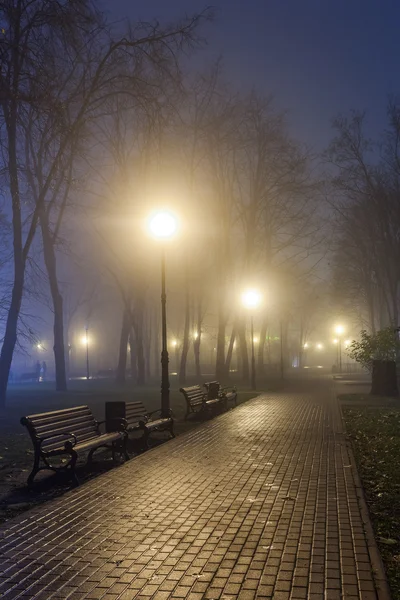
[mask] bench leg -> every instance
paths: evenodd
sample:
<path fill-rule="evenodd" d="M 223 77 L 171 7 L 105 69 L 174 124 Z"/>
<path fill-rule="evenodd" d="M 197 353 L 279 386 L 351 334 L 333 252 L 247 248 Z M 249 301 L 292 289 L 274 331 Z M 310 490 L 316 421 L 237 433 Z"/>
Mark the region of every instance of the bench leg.
<path fill-rule="evenodd" d="M 122 441 L 120 441 L 120 456 L 124 455 L 125 460 L 129 460 L 130 458 L 130 457 L 127 451 L 127 446 L 128 436 L 126 435 L 124 435 L 124 437 Z"/>
<path fill-rule="evenodd" d="M 78 456 L 76 452 L 73 451 L 71 454 L 71 460 L 69 468 L 70 474 L 70 476 L 73 482 L 78 487 L 80 483 L 75 471 L 75 467 L 77 460 Z"/>
<path fill-rule="evenodd" d="M 172 438 L 175 438 L 174 429 L 173 431 L 174 426 L 174 422 L 172 421 L 170 425 L 170 426 L 169 430 Z"/>
<path fill-rule="evenodd" d="M 87 460 L 87 464 L 91 464 L 93 461 L 93 455 L 95 451 L 98 448 L 92 448 L 89 452 Z"/>
<path fill-rule="evenodd" d="M 143 434 L 143 439 L 144 447 L 145 449 L 149 449 L 149 440 L 150 432 L 148 429 L 144 429 Z"/>
<path fill-rule="evenodd" d="M 29 476 L 28 475 L 27 484 L 30 489 L 33 485 L 34 478 L 39 471 L 40 470 L 39 465 L 40 457 L 37 455 L 35 455 L 33 468 Z"/>

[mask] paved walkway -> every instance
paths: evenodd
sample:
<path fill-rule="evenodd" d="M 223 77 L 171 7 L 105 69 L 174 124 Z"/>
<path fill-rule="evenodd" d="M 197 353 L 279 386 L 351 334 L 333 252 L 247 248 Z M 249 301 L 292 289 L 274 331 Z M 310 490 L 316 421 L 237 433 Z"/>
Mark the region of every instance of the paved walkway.
<path fill-rule="evenodd" d="M 160 600 L 172 598 L 189 599 L 275 599 L 374 600 L 385 597 L 384 581 L 373 583 L 380 576 L 376 550 L 369 537 L 369 524 L 360 505 L 357 476 L 343 436 L 339 413 L 333 393 L 319 393 L 263 395 L 149 452 L 55 500 L 7 523 L 0 531 L 0 597 L 5 598 L 130 600 L 135 598 Z"/>

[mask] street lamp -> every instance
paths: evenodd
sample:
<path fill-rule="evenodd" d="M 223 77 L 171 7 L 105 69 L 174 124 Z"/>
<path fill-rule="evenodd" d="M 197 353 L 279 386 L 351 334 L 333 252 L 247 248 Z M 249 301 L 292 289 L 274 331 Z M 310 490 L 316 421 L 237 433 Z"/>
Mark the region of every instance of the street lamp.
<path fill-rule="evenodd" d="M 339 371 L 341 374 L 342 370 L 342 337 L 344 333 L 345 329 L 342 325 L 337 325 L 335 328 L 335 333 L 336 333 L 338 337 L 338 341 L 339 361 Z"/>
<path fill-rule="evenodd" d="M 166 278 L 165 249 L 162 245 L 161 260 L 161 305 L 162 327 L 162 341 L 161 364 L 161 416 L 166 417 L 170 416 L 170 388 L 168 366 L 169 361 L 167 345 L 166 301 Z M 162 241 L 169 239 L 175 234 L 177 227 L 177 221 L 173 214 L 166 211 L 159 211 L 152 216 L 149 221 L 149 230 L 153 237 Z"/>
<path fill-rule="evenodd" d="M 255 309 L 259 306 L 261 299 L 261 294 L 257 290 L 253 289 L 249 289 L 242 294 L 242 302 L 245 307 L 251 311 L 250 315 L 251 323 L 251 386 L 252 390 L 256 390 L 256 379 L 255 356 L 254 345 L 255 341 L 254 334 L 253 311 Z"/>

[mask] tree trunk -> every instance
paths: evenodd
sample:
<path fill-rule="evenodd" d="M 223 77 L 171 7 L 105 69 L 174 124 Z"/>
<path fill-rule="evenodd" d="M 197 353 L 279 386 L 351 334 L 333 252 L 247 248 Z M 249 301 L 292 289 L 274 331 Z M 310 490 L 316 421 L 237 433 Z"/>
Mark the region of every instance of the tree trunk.
<path fill-rule="evenodd" d="M 56 391 L 67 391 L 67 385 L 65 359 L 63 311 L 63 299 L 59 289 L 57 274 L 57 270 L 55 250 L 54 244 L 50 234 L 47 215 L 42 211 L 40 217 L 44 256 L 44 260 L 48 276 L 53 305 L 54 317 L 53 331 L 54 333 L 54 343 L 53 347 L 55 360 Z"/>
<path fill-rule="evenodd" d="M 15 262 L 15 274 L 11 301 L 7 317 L 6 328 L 0 358 L 0 408 L 5 408 L 6 396 L 9 374 L 15 346 L 17 339 L 17 327 L 23 292 L 24 282 L 24 268 L 20 269 Z"/>
<path fill-rule="evenodd" d="M 151 377 L 151 336 L 152 338 L 151 331 L 151 319 L 147 319 L 147 323 L 145 341 L 145 372 L 147 382 Z"/>
<path fill-rule="evenodd" d="M 301 318 L 300 322 L 300 326 L 299 345 L 299 361 L 298 365 L 300 369 L 303 367 L 304 347 L 304 330 L 303 321 Z"/>
<path fill-rule="evenodd" d="M 180 364 L 179 373 L 179 383 L 184 386 L 186 382 L 186 371 L 187 357 L 190 343 L 189 339 L 190 329 L 190 300 L 188 282 L 186 277 L 185 309 L 185 316 L 184 331 Z"/>
<path fill-rule="evenodd" d="M 194 340 L 193 345 L 195 364 L 195 368 L 196 378 L 199 379 L 201 378 L 201 371 L 200 354 L 201 336 L 201 332 L 199 332 L 198 335 L 197 339 Z"/>
<path fill-rule="evenodd" d="M 250 378 L 249 361 L 245 325 L 242 319 L 238 326 L 239 348 L 240 353 L 241 371 L 242 378 L 244 383 L 249 384 L 250 382 Z"/>
<path fill-rule="evenodd" d="M 224 308 L 224 302 L 222 296 L 222 292 L 218 296 L 218 325 L 217 340 L 216 363 L 216 367 L 215 371 L 217 380 L 224 380 L 226 375 L 225 364 L 225 348 L 226 326 L 226 318 Z"/>
<path fill-rule="evenodd" d="M 130 361 L 131 377 L 132 381 L 136 383 L 138 378 L 137 356 L 136 341 L 134 333 L 132 329 L 130 329 L 129 334 Z"/>
<path fill-rule="evenodd" d="M 146 380 L 145 365 L 144 347 L 143 332 L 143 311 L 140 306 L 134 326 L 136 346 L 137 364 L 137 385 L 144 385 Z"/>
<path fill-rule="evenodd" d="M 201 373 L 200 350 L 201 345 L 202 325 L 202 305 L 201 300 L 198 300 L 197 309 L 197 321 L 196 326 L 197 338 L 194 339 L 193 345 L 195 364 L 195 368 L 196 378 L 199 379 L 201 378 Z"/>
<path fill-rule="evenodd" d="M 264 372 L 264 351 L 267 333 L 268 323 L 265 317 L 262 322 L 259 340 L 258 350 L 257 363 L 257 370 L 260 375 Z"/>
<path fill-rule="evenodd" d="M 128 340 L 130 329 L 130 320 L 128 312 L 126 309 L 124 309 L 121 328 L 120 337 L 119 352 L 119 356 L 116 374 L 116 383 L 123 385 L 126 380 L 127 349 L 128 344 Z"/>
<path fill-rule="evenodd" d="M 231 334 L 225 362 L 225 372 L 227 377 L 229 377 L 230 370 L 235 340 L 236 334 L 236 329 L 235 325 L 233 326 Z"/>
<path fill-rule="evenodd" d="M 14 266 L 14 278 L 10 305 L 8 311 L 4 336 L 0 357 L 0 408 L 5 408 L 8 380 L 15 346 L 17 339 L 17 329 L 24 287 L 24 282 L 27 253 L 34 236 L 35 228 L 32 230 L 32 234 L 23 249 L 22 236 L 22 225 L 18 173 L 17 144 L 17 136 L 18 94 L 14 93 L 6 120 L 8 141 L 8 167 L 10 179 L 10 190 L 12 201 L 13 254 Z M 19 60 L 18 52 L 14 52 L 15 68 Z M 17 84 L 14 89 L 17 93 L 18 85 L 18 76 L 15 80 Z"/>

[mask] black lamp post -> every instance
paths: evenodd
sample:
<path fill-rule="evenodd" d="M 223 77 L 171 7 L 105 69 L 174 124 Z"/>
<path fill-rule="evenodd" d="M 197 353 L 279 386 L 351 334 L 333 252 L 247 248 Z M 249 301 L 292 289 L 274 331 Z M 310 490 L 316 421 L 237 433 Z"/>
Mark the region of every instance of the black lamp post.
<path fill-rule="evenodd" d="M 337 325 L 335 329 L 335 331 L 337 335 L 338 343 L 339 369 L 339 373 L 343 372 L 342 371 L 342 337 L 345 331 L 345 328 L 341 325 Z"/>
<path fill-rule="evenodd" d="M 161 369 L 161 416 L 166 417 L 170 416 L 170 397 L 169 366 L 169 359 L 167 343 L 166 297 L 166 269 L 165 248 L 162 246 L 161 261 L 161 312 L 162 334 Z M 165 240 L 173 236 L 177 227 L 177 223 L 175 217 L 167 212 L 156 212 L 149 222 L 149 228 L 153 236 L 161 240 Z"/>
<path fill-rule="evenodd" d="M 86 378 L 88 381 L 90 377 L 89 362 L 89 347 L 88 330 L 88 326 L 86 326 L 85 329 L 85 335 L 86 355 Z"/>
<path fill-rule="evenodd" d="M 257 290 L 251 289 L 243 293 L 242 297 L 242 301 L 244 306 L 252 311 L 258 307 L 261 300 L 261 295 Z M 256 389 L 256 371 L 255 360 L 254 337 L 254 333 L 253 312 L 251 312 L 251 388 L 254 392 Z"/>
<path fill-rule="evenodd" d="M 166 276 L 165 251 L 163 247 L 162 251 L 161 262 L 161 296 L 162 318 L 162 340 L 161 363 L 161 413 L 162 417 L 168 417 L 170 414 L 170 393 L 169 370 L 168 366 L 169 362 L 169 358 L 167 344 L 166 304 Z"/>
<path fill-rule="evenodd" d="M 254 331 L 253 316 L 251 313 L 251 388 L 252 390 L 256 390 L 256 373 L 255 358 L 254 337 Z"/>

